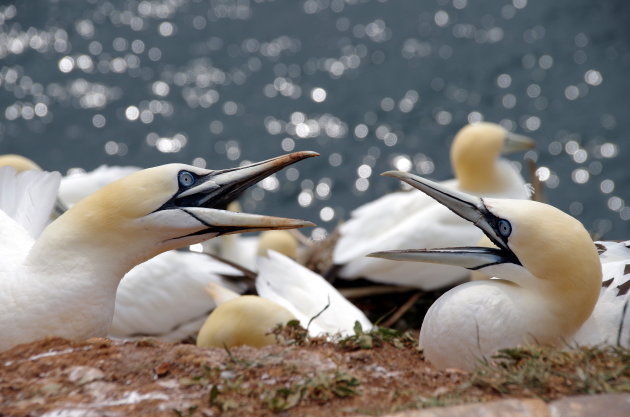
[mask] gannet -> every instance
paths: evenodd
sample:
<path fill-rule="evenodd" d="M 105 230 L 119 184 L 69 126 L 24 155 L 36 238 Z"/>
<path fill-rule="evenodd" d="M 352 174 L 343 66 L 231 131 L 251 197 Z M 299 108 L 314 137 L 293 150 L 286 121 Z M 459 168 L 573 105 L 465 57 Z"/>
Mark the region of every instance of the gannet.
<path fill-rule="evenodd" d="M 271 332 L 275 327 L 296 319 L 294 315 L 286 308 L 270 300 L 254 295 L 246 295 L 242 296 L 216 284 L 208 284 L 208 291 L 217 306 L 208 317 L 201 328 L 197 337 L 197 346 L 227 348 L 244 345 L 260 347 L 276 343 L 276 338 Z"/>
<path fill-rule="evenodd" d="M 285 324 L 291 320 L 298 320 L 301 326 L 307 329 L 310 336 L 346 336 L 354 334 L 355 322 L 359 322 L 364 330 L 371 330 L 372 324 L 368 318 L 322 277 L 294 261 L 289 257 L 273 249 L 280 249 L 290 254 L 295 247 L 291 244 L 286 244 L 295 237 L 289 235 L 279 238 L 280 234 L 274 234 L 269 237 L 270 232 L 264 232 L 268 237 L 262 236 L 259 251 L 262 255 L 257 258 L 258 274 L 256 278 L 256 289 L 259 296 L 240 296 L 232 291 L 215 284 L 208 284 L 208 292 L 217 306 L 202 326 L 197 339 L 197 346 L 212 347 L 245 345 L 260 346 L 276 343 L 276 338 L 268 333 L 278 324 Z"/>
<path fill-rule="evenodd" d="M 208 313 L 214 307 L 203 293 L 203 289 L 208 283 L 213 282 L 226 286 L 232 290 L 241 292 L 246 288 L 240 283 L 228 281 L 222 276 L 241 277 L 242 272 L 204 254 L 181 251 L 166 251 L 132 268 L 123 278 L 118 286 L 114 316 L 108 335 L 117 338 L 130 338 L 151 336 L 163 341 L 177 341 L 196 334 L 205 320 Z M 101 165 L 97 169 L 87 172 L 76 172 L 61 178 L 55 206 L 57 214 L 61 214 L 82 199 L 106 185 L 141 169 L 133 166 L 113 166 Z M 30 170 L 41 171 L 41 167 L 33 161 L 21 155 L 1 155 L 0 166 L 12 166 L 19 172 Z M 239 235 L 227 235 L 214 240 L 219 240 Z"/>
<path fill-rule="evenodd" d="M 138 171 L 101 189 L 82 200 L 47 226 L 36 239 L 5 210 L 5 200 L 25 201 L 17 212 L 21 215 L 48 217 L 57 191 L 34 192 L 32 187 L 19 182 L 20 175 L 14 178 L 16 185 L 10 190 L 3 179 L 0 218 L 0 255 L 4 261 L 0 265 L 0 329 L 0 350 L 48 336 L 57 336 L 76 339 L 107 335 L 114 312 L 114 301 L 119 281 L 132 267 L 162 252 L 194 244 L 219 235 L 269 229 L 285 229 L 313 225 L 306 221 L 230 212 L 214 208 L 224 206 L 252 184 L 294 162 L 317 155 L 313 152 L 297 152 L 242 167 L 215 171 L 182 164 L 170 164 Z M 23 174 L 39 174 L 34 171 L 29 171 Z"/>
<path fill-rule="evenodd" d="M 340 226 L 340 237 L 333 253 L 333 263 L 341 266 L 338 274 L 341 278 L 352 279 L 363 277 L 378 282 L 416 287 L 426 290 L 431 290 L 463 280 L 468 276 L 464 268 L 442 265 L 412 265 L 365 257 L 367 253 L 383 250 L 461 245 L 472 245 L 482 236 L 479 231 L 418 191 L 412 190 L 391 193 L 354 210 L 350 219 Z M 531 139 L 509 132 L 497 124 L 484 122 L 468 125 L 459 131 L 453 141 L 450 155 L 455 179 L 442 182 L 444 186 L 482 196 L 525 199 L 529 198 L 529 192 L 522 178 L 509 162 L 499 155 L 532 148 L 535 144 Z"/>
<path fill-rule="evenodd" d="M 454 367 L 471 370 L 483 358 L 488 358 L 499 349 L 526 344 L 536 344 L 566 347 L 588 344 L 610 343 L 628 346 L 630 342 L 628 295 L 630 276 L 625 275 L 628 258 L 621 259 L 619 247 L 608 254 L 602 266 L 597 250 L 588 233 L 578 220 L 549 205 L 525 200 L 478 198 L 408 173 L 393 171 L 382 174 L 397 178 L 422 191 L 483 231 L 496 247 L 460 247 L 440 249 L 414 249 L 379 252 L 369 255 L 394 260 L 406 260 L 454 265 L 482 272 L 494 278 L 461 284 L 442 295 L 429 309 L 424 319 L 420 334 L 420 343 L 428 360 L 438 368 Z M 629 253 L 624 245 L 625 256 Z"/>

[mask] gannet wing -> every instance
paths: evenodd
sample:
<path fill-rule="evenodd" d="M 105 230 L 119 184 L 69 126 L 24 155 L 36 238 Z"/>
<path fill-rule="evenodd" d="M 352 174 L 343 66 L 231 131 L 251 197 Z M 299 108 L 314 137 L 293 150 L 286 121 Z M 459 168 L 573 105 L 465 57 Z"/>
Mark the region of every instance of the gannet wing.
<path fill-rule="evenodd" d="M 312 318 L 321 313 L 309 326 L 309 333 L 314 336 L 323 333 L 348 335 L 353 334 L 353 328 L 356 320 L 360 322 L 364 330 L 370 329 L 373 325 L 360 310 L 346 299 L 331 285 L 322 277 L 283 255 L 270 249 L 267 257 L 259 257 L 258 262 L 259 274 L 256 280 L 256 288 L 260 296 L 276 302 L 286 308 L 300 320 L 302 326 L 306 327 Z"/>
<path fill-rule="evenodd" d="M 205 289 L 209 282 L 213 282 L 241 294 L 245 288 L 223 278 L 222 275 L 241 276 L 241 272 L 204 254 L 179 251 L 167 251 L 135 267 L 124 276 L 117 290 L 114 318 L 110 330 L 110 335 L 121 338 L 137 336 L 153 336 L 163 340 L 174 341 L 196 333 L 202 325 L 208 314 L 215 306 Z"/>
<path fill-rule="evenodd" d="M 73 173 L 62 178 L 59 190 L 59 197 L 63 203 L 69 206 L 73 205 L 88 195 L 94 192 L 108 184 L 139 170 L 140 168 L 132 166 L 112 166 L 102 165 L 90 172 Z"/>
<path fill-rule="evenodd" d="M 464 279 L 468 276 L 469 272 L 463 268 L 447 265 L 436 265 L 428 264 L 421 267 L 411 262 L 400 262 L 377 258 L 371 258 L 364 256 L 372 250 L 378 251 L 395 249 L 428 248 L 462 246 L 474 246 L 482 236 L 482 232 L 473 225 L 456 216 L 445 207 L 435 204 L 413 213 L 390 229 L 381 231 L 380 235 L 368 240 L 355 242 L 354 252 L 358 255 L 345 264 L 339 271 L 339 275 L 345 278 L 365 277 L 380 282 L 414 286 L 427 290 L 443 287 Z"/>
<path fill-rule="evenodd" d="M 602 344 L 619 345 L 630 348 L 630 240 L 623 242 L 600 241 L 594 242 L 599 251 L 602 264 L 602 286 L 599 299 L 592 314 L 575 336 L 576 343 L 580 345 L 591 345 Z"/>
<path fill-rule="evenodd" d="M 61 177 L 58 172 L 44 172 L 31 170 L 16 174 L 15 168 L 3 167 L 0 171 L 0 209 L 26 231 L 33 239 L 37 238 L 48 223 L 55 201 Z"/>

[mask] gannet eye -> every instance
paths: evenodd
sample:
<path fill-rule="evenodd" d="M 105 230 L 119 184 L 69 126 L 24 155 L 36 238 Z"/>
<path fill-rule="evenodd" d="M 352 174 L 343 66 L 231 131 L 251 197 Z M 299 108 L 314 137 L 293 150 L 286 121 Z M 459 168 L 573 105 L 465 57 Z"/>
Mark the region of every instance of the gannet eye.
<path fill-rule="evenodd" d="M 195 176 L 191 173 L 187 171 L 181 171 L 178 175 L 178 180 L 180 185 L 184 187 L 188 187 L 192 186 L 195 182 L 196 181 Z"/>
<path fill-rule="evenodd" d="M 507 238 L 511 233 L 512 229 L 510 222 L 506 220 L 502 219 L 498 221 L 498 230 L 499 232 L 502 236 Z"/>

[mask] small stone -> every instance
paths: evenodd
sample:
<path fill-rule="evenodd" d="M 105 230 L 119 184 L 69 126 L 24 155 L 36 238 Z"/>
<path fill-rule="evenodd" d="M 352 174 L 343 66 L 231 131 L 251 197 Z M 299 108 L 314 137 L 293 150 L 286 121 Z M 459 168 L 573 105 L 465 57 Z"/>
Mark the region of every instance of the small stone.
<path fill-rule="evenodd" d="M 161 364 L 156 367 L 155 367 L 154 371 L 157 377 L 161 377 L 167 374 L 170 370 L 170 363 L 166 362 L 162 362 Z"/>
<path fill-rule="evenodd" d="M 583 396 L 569 397 L 554 401 L 549 404 L 550 414 L 551 417 L 582 417 L 595 416 L 618 417 L 627 417 L 630 413 L 630 394 L 600 394 L 602 395 Z"/>
<path fill-rule="evenodd" d="M 69 381 L 77 384 L 78 385 L 82 385 L 90 383 L 99 380 L 103 379 L 105 375 L 102 371 L 96 368 L 84 366 L 76 366 L 68 369 L 68 377 Z"/>
<path fill-rule="evenodd" d="M 384 416 L 382 417 L 549 417 L 549 412 L 548 407 L 542 400 L 534 399 L 526 399 L 522 400 L 512 399 L 486 403 L 455 406 L 439 408 L 433 408 L 421 410 L 411 410 Z"/>

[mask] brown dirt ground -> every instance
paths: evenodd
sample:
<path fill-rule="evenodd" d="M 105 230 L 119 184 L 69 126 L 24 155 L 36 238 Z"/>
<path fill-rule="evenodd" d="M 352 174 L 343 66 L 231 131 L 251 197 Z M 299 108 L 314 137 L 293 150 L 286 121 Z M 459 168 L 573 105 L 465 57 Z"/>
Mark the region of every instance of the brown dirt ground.
<path fill-rule="evenodd" d="M 307 416 L 380 415 L 401 410 L 497 399 L 533 397 L 548 400 L 578 393 L 630 391 L 630 352 L 579 351 L 574 353 L 551 353 L 539 350 L 507 352 L 506 356 L 516 367 L 503 367 L 501 377 L 487 369 L 471 374 L 457 370 L 437 371 L 425 362 L 413 341 L 415 336 L 399 335 L 393 338 L 365 335 L 333 343 L 319 339 L 305 339 L 301 329 L 289 327 L 278 334 L 280 344 L 263 348 L 203 349 L 190 344 L 158 342 L 154 340 L 119 341 L 97 338 L 79 342 L 55 338 L 18 346 L 0 354 L 0 416 L 82 417 L 143 415 L 152 416 Z M 527 358 L 543 359 L 534 363 Z"/>
<path fill-rule="evenodd" d="M 188 344 L 171 344 L 148 340 L 131 342 L 102 339 L 74 342 L 61 339 L 50 339 L 16 347 L 0 355 L 0 400 L 2 413 L 13 416 L 54 415 L 166 415 L 253 415 L 322 416 L 364 413 L 372 415 L 415 406 L 424 400 L 465 381 L 467 374 L 460 371 L 437 372 L 425 363 L 420 353 L 415 348 L 398 348 L 388 343 L 372 349 L 350 350 L 329 342 L 313 341 L 304 346 L 276 345 L 260 349 L 242 347 L 231 350 L 203 349 Z M 486 400 L 497 396 L 479 395 Z"/>

